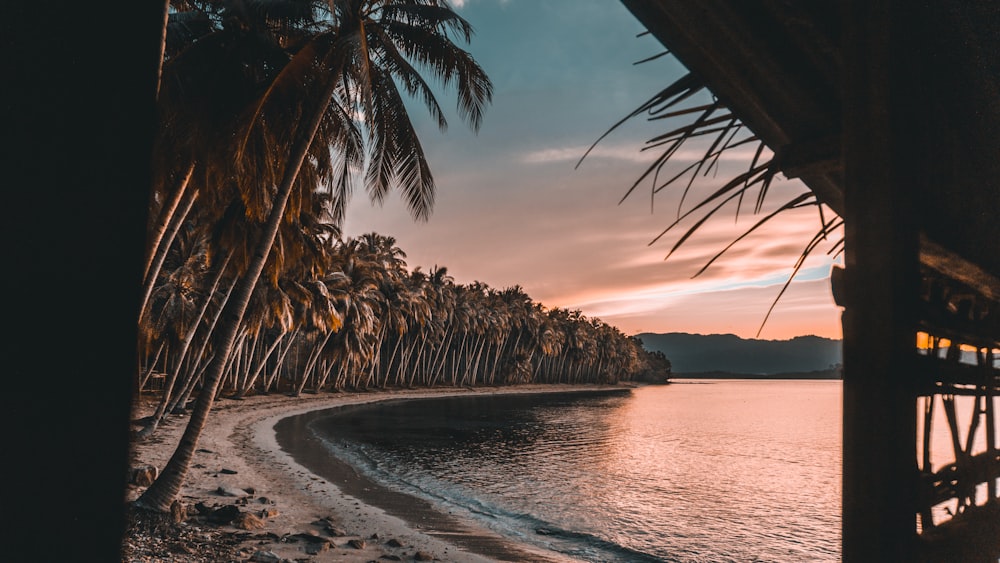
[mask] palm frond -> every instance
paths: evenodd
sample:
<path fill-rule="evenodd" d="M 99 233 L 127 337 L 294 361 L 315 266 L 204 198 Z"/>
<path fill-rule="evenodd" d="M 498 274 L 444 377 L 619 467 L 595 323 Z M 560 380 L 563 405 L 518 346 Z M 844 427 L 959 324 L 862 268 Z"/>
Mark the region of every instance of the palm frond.
<path fill-rule="evenodd" d="M 793 270 L 770 306 L 756 334 L 759 337 L 771 314 L 780 300 L 787 290 L 807 259 L 819 244 L 821 242 L 826 239 L 828 235 L 838 228 L 843 225 L 843 220 L 837 217 L 831 219 L 829 223 L 824 224 L 814 237 L 811 239 L 795 263 Z"/>
<path fill-rule="evenodd" d="M 687 121 L 646 141 L 639 151 L 657 151 L 656 157 L 644 168 L 619 201 L 623 202 L 642 184 L 650 182 L 651 209 L 657 193 L 684 180 L 678 201 L 676 218 L 648 243 L 652 246 L 687 219 L 695 220 L 673 244 L 665 259 L 669 258 L 723 208 L 735 201 L 735 214 L 737 221 L 742 211 L 744 198 L 756 188 L 753 214 L 761 214 L 773 182 L 780 169 L 779 155 L 765 156 L 766 144 L 718 99 L 705 103 L 696 101 L 696 97 L 707 90 L 706 85 L 691 72 L 680 77 L 610 127 L 594 141 L 577 163 L 577 168 L 597 145 L 628 121 L 644 116 L 650 122 L 681 119 Z M 801 269 L 807 257 L 838 228 L 843 224 L 839 217 L 827 218 L 821 205 L 809 191 L 793 197 L 761 218 L 709 259 L 692 277 L 697 277 L 736 245 L 786 211 L 815 204 L 819 210 L 820 229 L 806 246 L 796 262 L 788 279 L 769 309 L 758 332 L 758 337 L 777 304 Z M 733 175 L 685 211 L 685 204 L 696 180 L 719 172 L 722 155 L 739 147 L 754 144 L 756 148 L 744 171 Z M 705 148 L 699 159 L 682 167 L 679 172 L 668 171 L 668 165 L 677 161 L 683 146 L 696 140 Z M 832 245 L 827 254 L 838 256 L 843 250 L 843 238 Z M 636 63 L 652 62 L 668 53 L 661 53 Z"/>

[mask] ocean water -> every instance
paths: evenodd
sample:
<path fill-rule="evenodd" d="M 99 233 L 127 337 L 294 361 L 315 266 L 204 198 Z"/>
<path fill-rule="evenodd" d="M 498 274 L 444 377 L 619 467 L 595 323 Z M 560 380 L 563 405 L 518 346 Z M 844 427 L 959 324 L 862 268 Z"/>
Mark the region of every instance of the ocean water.
<path fill-rule="evenodd" d="M 711 381 L 644 387 L 625 393 L 505 395 L 398 401 L 349 408 L 315 420 L 309 426 L 331 452 L 383 484 L 434 502 L 444 511 L 475 520 L 504 535 L 581 561 L 634 562 L 796 562 L 840 560 L 841 383 L 837 381 Z"/>

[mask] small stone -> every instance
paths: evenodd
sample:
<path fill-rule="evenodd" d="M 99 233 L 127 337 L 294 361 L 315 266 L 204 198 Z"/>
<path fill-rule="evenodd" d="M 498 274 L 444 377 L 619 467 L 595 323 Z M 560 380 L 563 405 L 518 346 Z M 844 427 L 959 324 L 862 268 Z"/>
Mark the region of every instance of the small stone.
<path fill-rule="evenodd" d="M 319 553 L 323 552 L 329 549 L 329 544 L 325 542 L 309 542 L 304 547 L 305 552 L 311 555 L 315 555 Z"/>
<path fill-rule="evenodd" d="M 253 487 L 244 487 L 243 489 L 247 494 L 252 496 L 255 495 L 255 488 Z"/>
<path fill-rule="evenodd" d="M 320 537 L 315 531 L 311 530 L 307 532 L 293 534 L 286 537 L 290 538 L 294 538 L 306 541 L 312 543 L 330 543 L 330 540 L 327 538 Z"/>
<path fill-rule="evenodd" d="M 254 530 L 263 528 L 265 525 L 264 521 L 260 518 L 253 514 L 244 512 L 239 514 L 232 520 L 232 525 L 238 529 L 247 530 Z"/>
<path fill-rule="evenodd" d="M 217 524 L 223 525 L 232 522 L 235 518 L 241 514 L 239 508 L 233 505 L 227 505 L 212 511 L 207 517 L 208 521 Z"/>
<path fill-rule="evenodd" d="M 373 533 L 370 537 L 369 539 L 376 540 L 380 539 L 378 534 L 377 533 Z"/>
<path fill-rule="evenodd" d="M 234 475 L 238 473 L 236 470 L 226 469 L 228 468 L 224 468 L 219 471 L 219 473 L 225 474 Z"/>
<path fill-rule="evenodd" d="M 413 556 L 416 561 L 433 561 L 435 557 L 425 552 L 419 551 Z"/>
<path fill-rule="evenodd" d="M 268 551 L 257 551 L 251 556 L 250 560 L 251 562 L 260 563 L 280 563 L 282 559 L 277 555 L 272 552 Z"/>
<path fill-rule="evenodd" d="M 196 449 L 196 453 L 216 453 L 212 451 L 204 448 L 198 448 L 200 449 Z"/>
<path fill-rule="evenodd" d="M 279 515 L 279 513 L 276 509 L 272 508 L 266 508 L 260 511 L 260 517 L 264 519 L 268 519 L 273 518 Z"/>
<path fill-rule="evenodd" d="M 217 493 L 220 495 L 241 498 L 249 495 L 243 490 L 238 488 L 232 487 L 226 485 L 218 486 Z"/>
<path fill-rule="evenodd" d="M 403 544 L 398 540 L 394 538 L 393 538 L 386 541 L 385 544 L 390 547 L 397 548 L 403 547 Z"/>
<path fill-rule="evenodd" d="M 362 550 L 366 548 L 366 543 L 364 539 L 352 539 L 347 542 L 347 545 L 355 549 Z"/>
<path fill-rule="evenodd" d="M 158 474 L 158 469 L 154 466 L 146 464 L 131 468 L 130 483 L 139 486 L 148 487 L 155 481 Z"/>

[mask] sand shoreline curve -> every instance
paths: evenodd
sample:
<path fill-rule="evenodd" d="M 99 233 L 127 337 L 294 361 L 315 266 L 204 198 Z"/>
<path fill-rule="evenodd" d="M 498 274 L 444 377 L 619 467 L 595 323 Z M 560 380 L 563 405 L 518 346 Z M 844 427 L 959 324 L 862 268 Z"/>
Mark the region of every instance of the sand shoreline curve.
<path fill-rule="evenodd" d="M 381 560 L 411 560 L 430 556 L 433 560 L 475 563 L 491 561 L 572 561 L 502 537 L 478 525 L 442 513 L 423 501 L 386 489 L 358 474 L 348 464 L 332 464 L 303 456 L 302 447 L 290 454 L 281 447 L 275 428 L 279 422 L 305 413 L 386 400 L 520 393 L 543 393 L 622 389 L 627 385 L 569 385 L 532 384 L 506 387 L 466 388 L 395 389 L 356 393 L 306 394 L 299 397 L 272 395 L 220 400 L 213 409 L 180 498 L 190 506 L 200 502 L 210 506 L 232 504 L 235 499 L 218 495 L 219 487 L 253 488 L 255 496 L 241 508 L 247 511 L 266 508 L 277 512 L 264 519 L 265 527 L 247 535 L 246 546 L 239 546 L 246 562 L 256 551 L 267 551 L 285 559 L 324 563 L 329 561 L 366 563 Z M 149 441 L 133 444 L 133 463 L 163 467 L 172 453 L 188 418 L 172 416 Z M 283 536 L 306 533 L 329 537 L 330 548 L 312 555 L 303 551 L 307 544 L 279 541 Z M 164 559 L 134 559 L 129 561 L 185 561 L 172 553 Z M 332 538 L 323 518 L 339 531 Z M 135 498 L 142 490 L 131 486 L 128 498 Z M 140 406 L 135 417 L 144 414 Z"/>

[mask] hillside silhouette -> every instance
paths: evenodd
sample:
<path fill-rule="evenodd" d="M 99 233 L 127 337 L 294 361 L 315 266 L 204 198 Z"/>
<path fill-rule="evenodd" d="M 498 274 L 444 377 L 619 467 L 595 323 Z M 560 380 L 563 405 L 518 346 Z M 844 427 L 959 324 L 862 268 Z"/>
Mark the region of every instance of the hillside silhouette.
<path fill-rule="evenodd" d="M 817 336 L 801 336 L 786 340 L 744 339 L 732 334 L 718 334 L 706 335 L 683 333 L 642 333 L 638 335 L 647 350 L 663 352 L 671 362 L 673 373 L 677 375 L 697 375 L 717 377 L 753 376 L 762 377 L 781 375 L 792 377 L 825 378 L 838 378 L 842 354 L 841 341 Z"/>

